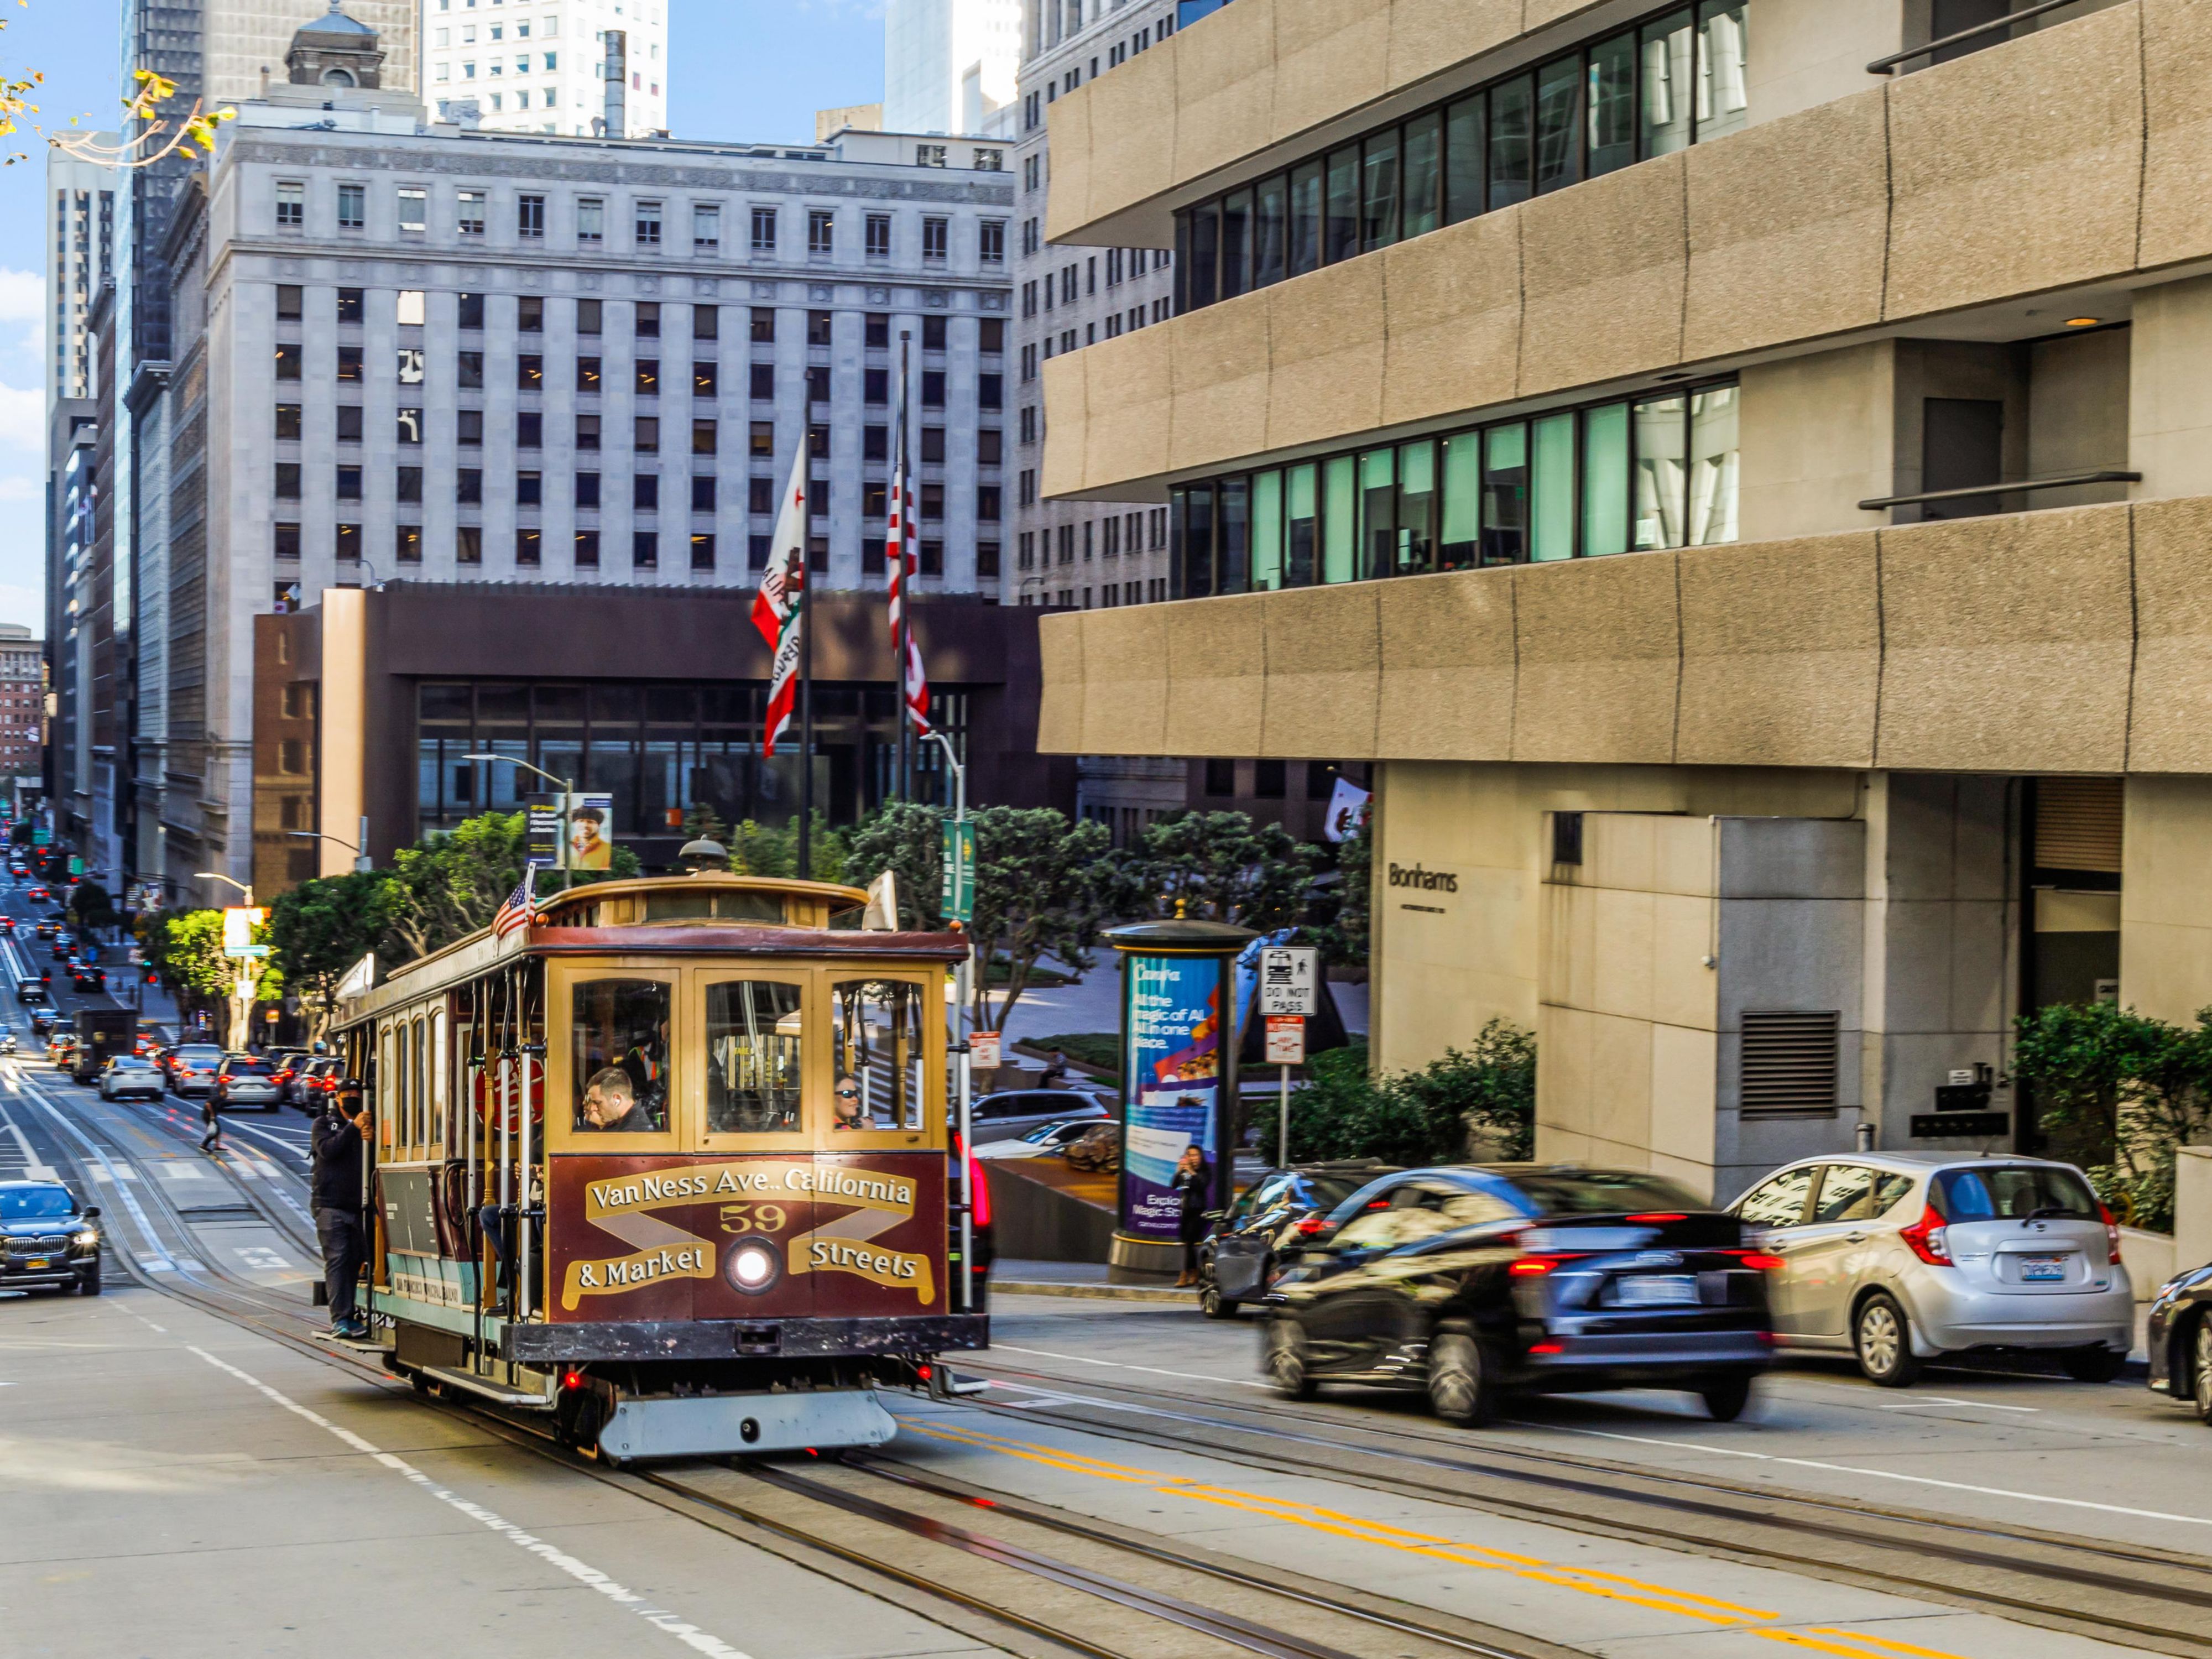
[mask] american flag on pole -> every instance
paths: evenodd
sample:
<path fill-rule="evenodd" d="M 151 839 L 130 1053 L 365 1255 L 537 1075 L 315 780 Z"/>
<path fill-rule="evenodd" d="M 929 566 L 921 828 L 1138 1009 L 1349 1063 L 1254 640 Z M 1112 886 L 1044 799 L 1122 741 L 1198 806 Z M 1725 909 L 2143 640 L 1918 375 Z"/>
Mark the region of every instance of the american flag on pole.
<path fill-rule="evenodd" d="M 530 923 L 534 911 L 533 886 L 538 865 L 532 861 L 526 863 L 518 886 L 496 912 L 491 925 L 494 936 L 502 938 Z"/>
<path fill-rule="evenodd" d="M 793 718 L 797 696 L 806 568 L 808 465 L 807 443 L 802 436 L 774 531 L 769 560 L 750 617 L 773 653 L 769 703 L 764 725 L 763 754 L 775 756 L 777 740 Z"/>
<path fill-rule="evenodd" d="M 908 474 L 902 421 L 902 439 L 893 477 L 888 528 L 889 616 L 895 654 L 903 656 L 903 695 L 907 713 L 918 736 L 930 733 L 930 696 L 919 646 L 904 611 L 904 591 L 907 580 L 919 573 L 912 484 Z"/>

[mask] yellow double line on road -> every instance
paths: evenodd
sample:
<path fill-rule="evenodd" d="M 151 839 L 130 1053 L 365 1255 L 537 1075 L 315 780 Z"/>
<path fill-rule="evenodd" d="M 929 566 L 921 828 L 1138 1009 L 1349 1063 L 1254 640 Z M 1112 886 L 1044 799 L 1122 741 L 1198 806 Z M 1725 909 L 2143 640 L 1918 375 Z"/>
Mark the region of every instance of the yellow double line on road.
<path fill-rule="evenodd" d="M 1117 1463 L 1043 1443 L 1019 1440 L 974 1428 L 909 1422 L 904 1426 L 939 1440 L 1011 1456 L 1054 1468 L 1236 1510 L 1355 1541 L 1527 1579 L 1599 1598 L 1633 1604 L 1796 1646 L 1861 1659 L 1964 1659 L 1963 1656 L 1832 1627 L 1793 1630 L 1764 1627 L 1784 1615 L 1624 1575 L 1449 1539 L 1302 1501 L 1271 1497 Z"/>

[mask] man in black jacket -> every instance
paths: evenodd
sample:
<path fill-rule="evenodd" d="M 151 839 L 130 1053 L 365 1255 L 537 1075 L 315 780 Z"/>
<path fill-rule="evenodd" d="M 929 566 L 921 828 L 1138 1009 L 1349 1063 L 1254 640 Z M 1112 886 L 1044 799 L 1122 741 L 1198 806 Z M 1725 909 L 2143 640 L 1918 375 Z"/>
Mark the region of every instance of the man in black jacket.
<path fill-rule="evenodd" d="M 370 1133 L 370 1120 L 361 1083 L 349 1078 L 334 1091 L 312 1128 L 313 1169 L 310 1194 L 325 1266 L 327 1298 L 333 1336 L 359 1340 L 369 1333 L 356 1308 L 356 1286 L 367 1251 L 362 1220 L 364 1147 Z"/>

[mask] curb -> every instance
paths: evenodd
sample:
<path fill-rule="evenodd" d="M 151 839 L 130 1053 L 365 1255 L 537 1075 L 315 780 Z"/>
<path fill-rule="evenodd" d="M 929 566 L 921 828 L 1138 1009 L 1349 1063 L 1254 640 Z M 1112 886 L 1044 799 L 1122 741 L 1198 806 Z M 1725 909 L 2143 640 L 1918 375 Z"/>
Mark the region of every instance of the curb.
<path fill-rule="evenodd" d="M 1018 1281 L 992 1279 L 988 1282 L 992 1293 L 1132 1301 L 1197 1306 L 1196 1290 L 1155 1286 L 1069 1281 Z"/>

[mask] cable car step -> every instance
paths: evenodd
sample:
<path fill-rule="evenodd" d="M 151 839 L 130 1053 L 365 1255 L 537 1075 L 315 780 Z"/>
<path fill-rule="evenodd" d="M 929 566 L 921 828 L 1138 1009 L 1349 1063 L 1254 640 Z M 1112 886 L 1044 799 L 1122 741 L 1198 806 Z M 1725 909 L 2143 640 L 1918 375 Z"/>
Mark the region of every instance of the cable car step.
<path fill-rule="evenodd" d="M 511 1387 L 459 1369 L 437 1365 L 417 1366 L 422 1376 L 442 1385 L 454 1388 L 514 1409 L 548 1411 L 555 1408 L 556 1396 L 550 1390 L 535 1391 Z"/>
<path fill-rule="evenodd" d="M 898 1426 L 872 1389 L 800 1389 L 787 1392 L 623 1399 L 600 1431 L 599 1445 L 611 1456 L 626 1459 L 708 1456 L 880 1445 L 893 1437 Z"/>

